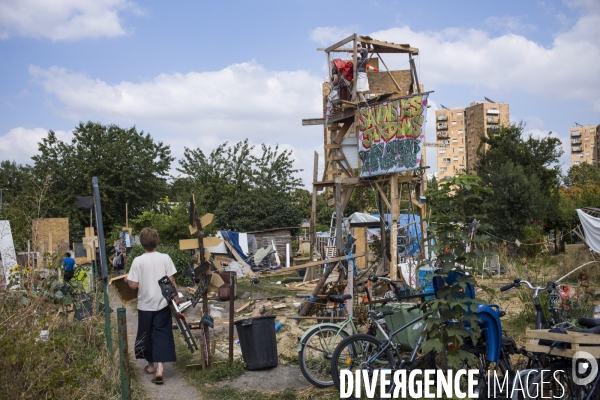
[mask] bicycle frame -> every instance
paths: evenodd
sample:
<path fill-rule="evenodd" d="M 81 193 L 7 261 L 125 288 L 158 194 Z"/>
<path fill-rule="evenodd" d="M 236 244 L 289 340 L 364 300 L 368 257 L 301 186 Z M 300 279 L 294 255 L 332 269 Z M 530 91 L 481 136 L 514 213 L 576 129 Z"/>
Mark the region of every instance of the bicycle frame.
<path fill-rule="evenodd" d="M 394 350 L 395 355 L 400 361 L 396 366 L 396 368 L 400 369 L 408 363 L 414 362 L 420 349 L 424 339 L 422 335 L 419 338 L 409 358 L 406 360 L 402 358 L 397 346 L 392 340 L 397 334 L 420 321 L 423 321 L 433 314 L 433 311 L 429 311 L 416 318 L 392 332 L 388 335 L 375 319 L 373 322 L 386 338 L 383 342 L 379 352 L 372 356 L 372 360 L 374 360 L 382 354 L 391 346 Z"/>

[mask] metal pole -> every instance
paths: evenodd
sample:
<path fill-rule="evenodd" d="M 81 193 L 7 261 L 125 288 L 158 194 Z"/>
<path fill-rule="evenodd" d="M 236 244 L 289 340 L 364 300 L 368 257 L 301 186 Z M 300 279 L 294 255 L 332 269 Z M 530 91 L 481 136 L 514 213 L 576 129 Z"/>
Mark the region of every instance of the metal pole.
<path fill-rule="evenodd" d="M 101 268 L 104 290 L 104 302 L 105 324 L 105 328 L 107 343 L 107 347 L 109 354 L 112 354 L 112 341 L 111 332 L 110 309 L 108 294 L 108 278 L 106 249 L 105 245 L 103 224 L 101 206 L 100 194 L 97 177 L 92 178 L 93 193 L 96 218 L 96 227 L 98 239 L 98 244 L 100 252 L 100 258 Z"/>
<path fill-rule="evenodd" d="M 130 377 L 130 371 L 128 351 L 128 344 L 126 316 L 126 309 L 122 307 L 117 309 L 118 330 L 120 358 L 120 373 L 122 396 L 122 400 L 131 400 Z"/>
<path fill-rule="evenodd" d="M 229 362 L 232 363 L 233 361 L 233 346 L 234 324 L 234 305 L 236 285 L 237 275 L 235 272 L 230 272 L 230 291 L 229 324 Z"/>

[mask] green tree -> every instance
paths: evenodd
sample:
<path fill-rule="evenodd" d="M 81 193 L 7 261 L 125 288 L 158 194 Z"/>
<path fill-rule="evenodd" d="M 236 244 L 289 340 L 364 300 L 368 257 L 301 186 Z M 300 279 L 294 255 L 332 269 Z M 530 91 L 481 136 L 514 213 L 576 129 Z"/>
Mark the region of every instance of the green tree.
<path fill-rule="evenodd" d="M 89 225 L 89 212 L 77 209 L 75 197 L 80 196 L 88 196 L 92 195 L 91 178 L 97 175 L 101 194 L 104 227 L 108 233 L 114 225 L 125 223 L 125 204 L 129 203 L 129 213 L 133 217 L 150 208 L 166 195 L 168 171 L 173 160 L 169 147 L 161 142 L 155 142 L 151 136 L 133 127 L 125 129 L 115 125 L 103 125 L 99 123 L 89 122 L 79 124 L 73 132 L 73 138 L 69 144 L 58 139 L 53 131 L 49 131 L 48 136 L 39 143 L 39 154 L 32 157 L 34 162 L 33 171 L 38 180 L 49 177 L 52 183 L 48 194 L 51 201 L 49 217 L 69 217 L 71 234 L 82 235 L 84 226 Z"/>
<path fill-rule="evenodd" d="M 467 285 L 478 286 L 474 276 L 476 271 L 477 261 L 489 253 L 480 250 L 489 238 L 478 231 L 474 236 L 470 234 L 471 223 L 476 219 L 484 226 L 488 216 L 483 212 L 486 208 L 485 198 L 492 194 L 490 189 L 482 185 L 482 179 L 473 175 L 464 174 L 454 178 L 445 178 L 439 184 L 439 190 L 430 192 L 433 200 L 430 204 L 432 211 L 428 226 L 432 234 L 429 240 L 435 239 L 435 244 L 431 242 L 430 249 L 438 254 L 438 267 L 442 270 L 434 275 L 446 279 L 457 271 L 463 274 L 455 282 L 444 286 L 435 298 L 427 301 L 439 317 L 427 319 L 425 330 L 428 336 L 423 348 L 423 352 L 435 351 L 442 356 L 443 364 L 456 368 L 462 368 L 465 362 L 471 365 L 476 362 L 475 356 L 462 348 L 468 338 L 473 343 L 477 343 L 480 331 L 474 307 L 481 301 L 463 296 Z M 451 324 L 445 324 L 444 321 L 456 321 Z"/>
<path fill-rule="evenodd" d="M 567 175 L 564 179 L 565 186 L 571 187 L 577 185 L 587 185 L 600 186 L 600 168 L 584 162 L 578 165 L 574 165 L 568 170 Z"/>
<path fill-rule="evenodd" d="M 229 147 L 227 142 L 219 146 L 207 156 L 201 149 L 185 149 L 183 158 L 179 162 L 180 166 L 177 170 L 182 174 L 174 182 L 181 191 L 189 190 L 196 195 L 196 203 L 202 205 L 206 210 L 215 214 L 217 225 L 221 228 L 242 231 L 267 229 L 286 226 L 297 226 L 310 215 L 310 210 L 307 206 L 307 192 L 299 189 L 302 183 L 295 175 L 301 170 L 293 169 L 293 153 L 289 150 L 280 150 L 278 146 L 273 147 L 266 145 L 261 145 L 262 153 L 260 157 L 253 156 L 254 147 L 246 140 Z"/>
<path fill-rule="evenodd" d="M 503 238 L 512 241 L 523 236 L 523 229 L 531 219 L 543 219 L 549 229 L 555 228 L 560 224 L 559 213 L 558 188 L 560 184 L 560 168 L 558 161 L 563 152 L 560 139 L 549 135 L 539 139 L 530 135 L 523 139 L 524 124 L 522 123 L 503 127 L 498 132 L 490 131 L 488 135 L 481 138 L 481 142 L 477 151 L 478 159 L 475 168 L 476 174 L 482 178 L 483 184 L 493 189 L 493 197 L 487 198 L 491 205 L 489 213 L 494 232 Z"/>

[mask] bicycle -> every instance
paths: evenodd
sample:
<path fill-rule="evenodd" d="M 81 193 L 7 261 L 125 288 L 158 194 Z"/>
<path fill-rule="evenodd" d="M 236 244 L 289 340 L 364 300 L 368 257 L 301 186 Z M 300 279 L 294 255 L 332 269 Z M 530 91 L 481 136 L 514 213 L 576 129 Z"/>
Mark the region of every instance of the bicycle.
<path fill-rule="evenodd" d="M 425 320 L 435 313 L 431 311 L 426 311 L 421 315 L 390 333 L 383 318 L 387 315 L 393 315 L 391 311 L 382 312 L 371 310 L 367 315 L 372 329 L 380 333 L 386 339 L 382 341 L 372 334 L 355 334 L 346 338 L 338 345 L 333 353 L 331 364 L 332 378 L 336 387 L 340 390 L 340 373 L 342 369 L 351 370 L 353 374 L 355 369 L 366 370 L 371 377 L 375 370 L 388 369 L 393 371 L 403 369 L 409 371 L 417 367 L 420 361 L 428 363 L 430 368 L 435 368 L 435 358 L 429 354 L 422 358 L 418 358 L 424 339 L 421 334 L 408 358 L 403 357 L 400 350 L 394 339 L 396 335 L 421 321 Z M 379 280 L 387 281 L 394 289 L 397 301 L 408 297 L 401 294 L 399 286 L 389 278 L 379 277 L 369 277 L 372 282 Z M 407 296 L 411 298 L 418 297 L 422 299 L 428 295 L 424 294 L 416 296 Z M 393 383 L 385 390 L 394 391 Z M 420 308 L 416 304 L 413 309 Z"/>
<path fill-rule="evenodd" d="M 346 312 L 345 301 L 353 299 L 349 293 L 344 295 L 332 295 L 328 296 L 328 300 L 336 305 L 331 312 L 331 317 L 340 317 L 345 316 L 346 318 L 340 322 L 326 321 L 329 316 L 323 316 L 318 321 L 324 321 L 310 327 L 304 333 L 298 340 L 297 346 L 299 366 L 304 377 L 312 384 L 317 387 L 322 388 L 333 386 L 334 382 L 331 376 L 331 359 L 334 350 L 341 341 L 352 334 L 358 334 L 358 329 L 354 317 L 348 316 Z M 367 287 L 363 288 L 369 302 L 371 297 Z"/>
<path fill-rule="evenodd" d="M 305 378 L 312 384 L 317 387 L 322 388 L 330 387 L 334 384 L 331 375 L 331 357 L 336 346 L 344 339 L 350 335 L 347 331 L 349 328 L 352 333 L 358 333 L 358 329 L 354 321 L 354 317 L 346 316 L 346 318 L 338 323 L 329 322 L 325 322 L 315 325 L 308 329 L 298 341 L 297 349 L 300 369 Z M 347 294 L 345 295 L 330 295 L 327 299 L 337 305 L 338 310 L 345 311 L 344 301 L 352 299 L 351 295 Z M 332 314 L 335 316 L 341 314 L 334 308 Z"/>
<path fill-rule="evenodd" d="M 528 392 L 521 397 L 515 396 L 515 399 L 526 399 L 551 398 L 571 400 L 600 399 L 600 386 L 598 382 L 599 376 L 590 384 L 581 386 L 576 384 L 572 378 L 577 373 L 573 368 L 573 362 L 571 358 L 551 354 L 555 346 L 560 346 L 560 342 L 550 343 L 550 351 L 546 353 L 527 352 L 524 348 L 519 350 L 528 360 L 526 364 L 522 365 L 527 373 L 526 378 L 521 384 Z M 555 307 L 558 303 L 559 297 L 556 292 L 559 287 L 559 281 L 550 281 L 544 286 L 533 286 L 530 282 L 516 278 L 513 283 L 499 289 L 503 292 L 524 285 L 534 291 L 534 304 L 536 311 L 535 330 L 557 327 L 576 332 L 600 334 L 600 319 L 580 318 L 577 323 L 589 329 L 574 329 L 574 326 L 567 322 L 559 322 L 558 314 Z M 547 290 L 550 297 L 548 306 L 551 319 L 547 319 L 542 307 L 539 297 L 542 290 Z M 553 379 L 545 381 L 542 371 L 553 371 Z M 509 368 L 516 376 L 510 358 L 507 358 Z"/>

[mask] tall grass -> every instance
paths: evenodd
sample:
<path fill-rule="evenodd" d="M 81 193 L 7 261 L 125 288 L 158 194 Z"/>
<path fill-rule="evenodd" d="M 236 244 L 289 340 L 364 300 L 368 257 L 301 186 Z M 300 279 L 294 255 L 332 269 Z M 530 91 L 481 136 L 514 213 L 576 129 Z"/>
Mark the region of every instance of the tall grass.
<path fill-rule="evenodd" d="M 71 313 L 66 316 L 60 311 L 62 307 L 49 303 L 42 298 L 32 297 L 26 298 L 20 293 L 0 292 L 0 398 L 13 399 L 19 398 L 34 399 L 115 399 L 121 398 L 121 391 L 119 373 L 119 356 L 116 350 L 112 355 L 107 353 L 103 316 L 95 316 L 83 321 L 74 321 Z M 143 391 L 133 379 L 133 399 L 145 398 Z M 42 340 L 39 333 L 43 330 L 49 330 L 48 340 Z"/>

